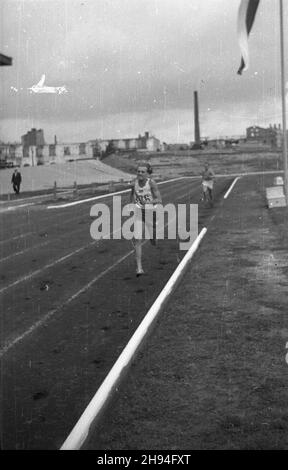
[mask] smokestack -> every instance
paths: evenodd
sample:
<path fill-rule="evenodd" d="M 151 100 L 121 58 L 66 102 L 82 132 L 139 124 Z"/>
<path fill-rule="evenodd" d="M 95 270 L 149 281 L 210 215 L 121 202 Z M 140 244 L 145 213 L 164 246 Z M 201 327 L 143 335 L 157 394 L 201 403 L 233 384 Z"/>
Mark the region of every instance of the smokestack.
<path fill-rule="evenodd" d="M 199 149 L 201 141 L 200 140 L 200 133 L 199 116 L 198 97 L 198 92 L 196 91 L 194 91 L 194 143 L 193 148 L 195 149 Z"/>

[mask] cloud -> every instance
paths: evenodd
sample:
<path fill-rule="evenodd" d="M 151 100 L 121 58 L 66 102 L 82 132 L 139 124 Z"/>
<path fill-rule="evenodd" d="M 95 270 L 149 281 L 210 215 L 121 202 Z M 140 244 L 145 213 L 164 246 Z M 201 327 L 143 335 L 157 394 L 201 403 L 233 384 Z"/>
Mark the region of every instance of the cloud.
<path fill-rule="evenodd" d="M 239 1 L 223 0 L 129 0 L 25 0 L 2 0 L 0 9 L 5 16 L 1 47 L 4 53 L 13 57 L 13 67 L 1 67 L 0 106 L 2 121 L 1 138 L 20 138 L 16 133 L 25 123 L 32 122 L 39 128 L 41 122 L 52 136 L 56 127 L 68 138 L 70 128 L 72 141 L 77 133 L 82 141 L 94 129 L 113 137 L 113 132 L 137 135 L 150 122 L 155 131 L 165 139 L 192 140 L 190 129 L 193 110 L 193 90 L 198 89 L 203 123 L 203 131 L 209 135 L 215 133 L 242 133 L 240 114 L 253 121 L 256 116 L 265 117 L 279 100 L 279 60 L 278 13 L 274 0 L 260 3 L 254 27 L 249 39 L 251 67 L 241 78 L 236 73 L 241 59 L 236 34 L 236 20 Z M 44 72 L 46 76 L 46 84 L 54 86 L 66 85 L 68 95 L 50 96 L 29 94 L 26 89 L 38 81 Z M 11 92 L 11 86 L 18 88 L 18 93 Z"/>
<path fill-rule="evenodd" d="M 0 139 L 15 140 L 15 136 L 22 136 L 30 127 L 44 128 L 46 143 L 53 143 L 55 133 L 59 142 L 80 142 L 100 138 L 104 139 L 115 138 L 135 137 L 148 131 L 162 141 L 183 143 L 194 141 L 194 122 L 193 109 L 185 108 L 162 109 L 137 112 L 113 113 L 94 118 L 78 120 L 72 116 L 70 120 L 66 120 L 55 118 L 34 118 L 32 113 L 30 118 L 8 119 L 2 120 L 1 125 Z M 224 108 L 200 106 L 200 129 L 202 138 L 206 137 L 213 138 L 232 135 L 245 135 L 247 127 L 251 125 L 267 125 L 281 122 L 281 106 L 279 101 L 272 97 L 264 102 L 253 101 L 248 104 L 244 101 L 236 103 L 230 102 Z"/>

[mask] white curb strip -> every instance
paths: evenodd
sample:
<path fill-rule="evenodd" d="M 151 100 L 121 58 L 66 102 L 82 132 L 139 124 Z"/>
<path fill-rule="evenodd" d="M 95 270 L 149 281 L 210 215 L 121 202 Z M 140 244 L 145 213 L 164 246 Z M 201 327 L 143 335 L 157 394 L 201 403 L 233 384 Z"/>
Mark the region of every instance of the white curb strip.
<path fill-rule="evenodd" d="M 69 207 L 81 204 L 92 201 L 93 200 L 97 200 L 105 198 L 114 196 L 115 195 L 131 192 L 131 188 L 111 193 L 107 193 L 102 195 L 96 196 L 94 196 L 90 198 L 80 200 L 59 205 L 51 205 L 46 208 L 48 209 L 57 209 Z M 184 178 L 186 177 L 180 177 L 176 178 L 156 183 L 159 185 L 179 180 Z"/>
<path fill-rule="evenodd" d="M 240 175 L 239 177 L 236 177 L 228 190 L 224 196 L 224 199 L 226 199 L 232 190 L 238 179 L 240 179 Z"/>
<path fill-rule="evenodd" d="M 207 232 L 207 228 L 203 228 L 198 236 L 178 266 L 153 304 L 142 321 L 106 377 L 98 390 L 84 411 L 80 418 L 63 444 L 60 450 L 78 450 L 81 448 L 88 436 L 90 427 L 93 424 L 100 413 L 109 397 L 111 396 L 121 378 L 121 375 L 130 364 L 153 322 L 157 316 L 164 307 L 168 299 L 176 287 L 183 275 L 191 259 L 198 248 L 200 243 Z"/>

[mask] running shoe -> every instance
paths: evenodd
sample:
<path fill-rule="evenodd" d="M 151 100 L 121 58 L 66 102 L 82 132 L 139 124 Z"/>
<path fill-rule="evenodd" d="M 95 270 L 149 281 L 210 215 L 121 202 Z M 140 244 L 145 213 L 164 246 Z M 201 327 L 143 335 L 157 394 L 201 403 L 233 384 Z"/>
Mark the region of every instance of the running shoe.
<path fill-rule="evenodd" d="M 144 270 L 142 269 L 137 269 L 136 272 L 136 276 L 138 277 L 144 274 Z"/>

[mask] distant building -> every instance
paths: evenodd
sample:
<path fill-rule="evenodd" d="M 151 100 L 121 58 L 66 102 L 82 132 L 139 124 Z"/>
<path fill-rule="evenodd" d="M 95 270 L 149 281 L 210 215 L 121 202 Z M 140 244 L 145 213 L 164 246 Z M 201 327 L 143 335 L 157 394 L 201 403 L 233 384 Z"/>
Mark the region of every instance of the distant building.
<path fill-rule="evenodd" d="M 1 167 L 5 167 L 8 163 L 21 166 L 28 166 L 47 165 L 55 163 L 64 163 L 70 161 L 85 159 L 100 158 L 106 150 L 107 146 L 112 143 L 112 148 L 118 150 L 157 151 L 161 149 L 161 145 L 158 139 L 146 132 L 143 136 L 139 135 L 138 138 L 103 140 L 91 140 L 87 142 L 73 143 L 58 143 L 56 135 L 54 138 L 54 143 L 50 144 L 45 143 L 43 130 L 34 128 L 21 137 L 21 144 L 17 143 L 13 144 L 0 144 L 0 157 Z"/>
<path fill-rule="evenodd" d="M 100 155 L 100 146 L 96 141 L 83 143 L 74 143 L 70 144 L 62 143 L 38 145 L 4 144 L 0 144 L 0 156 L 1 166 L 7 163 L 13 163 L 14 167 L 16 165 L 22 166 L 24 165 L 28 166 L 47 165 L 53 163 L 64 163 L 68 161 L 71 161 L 90 158 L 98 158 Z"/>
<path fill-rule="evenodd" d="M 142 136 L 139 134 L 137 138 L 112 139 L 108 140 L 100 140 L 100 144 L 102 151 L 105 151 L 109 143 L 113 145 L 114 149 L 120 151 L 129 151 L 133 150 L 142 151 L 161 151 L 161 144 L 160 140 L 153 136 L 149 136 L 149 132 L 144 132 L 146 133 Z"/>
<path fill-rule="evenodd" d="M 165 144 L 168 146 L 166 147 L 168 151 L 181 151 L 188 150 L 190 149 L 190 145 L 186 143 L 178 143 L 174 144 Z"/>
<path fill-rule="evenodd" d="M 162 142 L 161 145 L 160 150 L 163 151 L 168 151 L 169 146 L 170 145 L 165 142 Z"/>
<path fill-rule="evenodd" d="M 206 145 L 208 149 L 212 148 L 217 149 L 221 149 L 225 148 L 226 144 L 226 140 L 223 138 L 217 138 L 215 139 L 211 139 L 207 140 L 207 144 Z"/>
<path fill-rule="evenodd" d="M 149 151 L 160 151 L 161 149 L 161 144 L 160 140 L 153 136 L 149 137 L 149 134 L 147 133 L 144 134 L 148 134 L 148 137 L 145 137 L 146 143 L 146 149 Z"/>
<path fill-rule="evenodd" d="M 22 146 L 21 145 L 16 143 L 12 144 L 6 144 L 2 143 L 0 146 L 0 157 L 1 167 L 10 166 L 21 165 L 22 160 L 23 156 Z"/>
<path fill-rule="evenodd" d="M 21 142 L 23 146 L 30 146 L 32 145 L 37 146 L 41 146 L 45 145 L 44 134 L 43 130 L 41 129 L 37 130 L 36 128 L 33 128 L 21 137 Z"/>
<path fill-rule="evenodd" d="M 272 147 L 277 148 L 281 147 L 282 143 L 282 131 L 279 123 L 278 128 L 275 123 L 273 127 L 270 123 L 269 128 L 263 128 L 259 126 L 251 126 L 246 129 L 246 135 L 247 143 L 256 143 L 264 145 L 268 145 Z"/>

